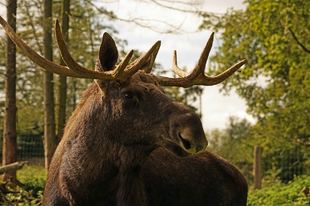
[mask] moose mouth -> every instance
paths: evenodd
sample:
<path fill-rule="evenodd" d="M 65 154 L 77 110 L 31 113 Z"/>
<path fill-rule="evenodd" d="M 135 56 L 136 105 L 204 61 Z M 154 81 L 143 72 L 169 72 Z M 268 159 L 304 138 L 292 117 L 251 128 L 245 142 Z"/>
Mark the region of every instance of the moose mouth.
<path fill-rule="evenodd" d="M 190 145 L 189 141 L 188 141 L 183 138 L 182 137 L 183 141 L 181 140 L 182 144 L 181 142 L 182 145 L 178 144 L 173 141 L 169 140 L 165 142 L 164 148 L 169 151 L 175 155 L 179 157 L 187 157 L 191 155 L 191 153 L 187 152 L 185 148 L 190 147 Z M 183 142 L 184 140 L 184 144 Z"/>
<path fill-rule="evenodd" d="M 181 157 L 187 157 L 191 155 L 191 154 L 187 152 L 180 146 L 179 145 L 172 142 L 168 142 L 165 146 L 165 149 L 172 153 L 176 156 Z"/>

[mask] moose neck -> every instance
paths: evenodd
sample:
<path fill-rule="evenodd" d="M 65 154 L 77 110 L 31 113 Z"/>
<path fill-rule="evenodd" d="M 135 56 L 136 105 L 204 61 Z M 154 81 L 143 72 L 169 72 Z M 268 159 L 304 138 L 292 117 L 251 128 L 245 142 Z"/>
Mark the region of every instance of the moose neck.
<path fill-rule="evenodd" d="M 116 198 L 117 200 L 117 206 L 143 206 L 147 205 L 146 202 L 146 195 L 144 192 L 144 184 L 141 180 L 141 165 L 133 165 L 122 168 L 121 168 L 120 172 L 119 183 L 119 187 Z"/>
<path fill-rule="evenodd" d="M 146 205 L 144 190 L 144 186 L 141 180 L 140 170 L 142 165 L 156 147 L 142 144 L 129 143 L 123 144 L 118 140 L 121 138 L 128 139 L 133 138 L 134 134 L 127 133 L 122 127 L 122 122 L 117 122 L 115 111 L 116 103 L 97 94 L 99 89 L 95 89 L 93 84 L 84 94 L 81 102 L 73 114 L 68 123 L 64 137 L 71 144 L 67 144 L 65 151 L 68 151 L 64 156 L 68 164 L 74 164 L 81 168 L 87 168 L 91 173 L 95 182 L 90 182 L 87 180 L 81 184 L 85 185 L 104 184 L 107 192 L 111 192 L 109 188 L 114 188 L 118 206 L 129 206 L 134 205 L 141 206 Z M 94 158 L 101 159 L 95 163 L 89 159 Z M 84 177 L 85 171 L 79 171 L 80 175 Z M 78 150 L 74 149 L 73 147 L 79 147 Z M 78 151 L 78 154 L 70 151 Z"/>
<path fill-rule="evenodd" d="M 149 147 L 142 145 L 128 145 L 126 146 L 122 146 L 118 156 L 118 160 L 120 161 L 118 165 L 119 171 L 119 185 L 117 194 L 116 199 L 117 197 L 117 206 L 143 206 L 147 205 L 146 200 L 146 195 L 144 192 L 144 184 L 141 179 L 141 168 L 144 163 L 154 149 L 153 147 Z"/>

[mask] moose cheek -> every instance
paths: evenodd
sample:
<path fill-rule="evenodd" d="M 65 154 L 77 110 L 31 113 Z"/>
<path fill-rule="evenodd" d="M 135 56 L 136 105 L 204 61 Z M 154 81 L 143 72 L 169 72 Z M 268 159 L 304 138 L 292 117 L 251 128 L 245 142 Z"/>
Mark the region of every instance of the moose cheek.
<path fill-rule="evenodd" d="M 125 99 L 122 105 L 124 110 L 127 111 L 132 112 L 136 112 L 138 108 L 138 102 L 136 98 L 131 98 L 133 99 Z"/>

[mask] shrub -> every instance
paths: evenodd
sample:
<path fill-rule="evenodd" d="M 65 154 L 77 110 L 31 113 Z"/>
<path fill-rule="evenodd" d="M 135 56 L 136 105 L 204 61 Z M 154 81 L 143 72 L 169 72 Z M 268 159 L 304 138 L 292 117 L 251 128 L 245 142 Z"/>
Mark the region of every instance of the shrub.
<path fill-rule="evenodd" d="M 303 206 L 310 205 L 309 200 L 301 190 L 305 186 L 310 187 L 310 177 L 306 176 L 300 176 L 295 178 L 286 184 L 282 183 L 277 184 L 268 188 L 257 190 L 251 190 L 249 193 L 248 202 L 247 206 L 262 206 L 260 205 L 269 206 L 273 206 L 277 205 L 282 206 Z"/>

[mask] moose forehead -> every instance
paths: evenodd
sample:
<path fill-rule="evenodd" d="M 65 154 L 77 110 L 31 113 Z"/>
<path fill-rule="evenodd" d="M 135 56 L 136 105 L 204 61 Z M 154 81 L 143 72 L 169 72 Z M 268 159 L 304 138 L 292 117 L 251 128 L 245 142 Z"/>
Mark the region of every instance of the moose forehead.
<path fill-rule="evenodd" d="M 133 85 L 142 86 L 146 88 L 148 87 L 152 87 L 155 88 L 155 87 L 160 90 L 163 91 L 162 87 L 160 85 L 157 80 L 155 76 L 149 73 L 145 73 L 147 72 L 140 70 L 136 73 L 126 81 L 124 82 L 124 86 Z"/>

